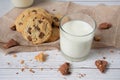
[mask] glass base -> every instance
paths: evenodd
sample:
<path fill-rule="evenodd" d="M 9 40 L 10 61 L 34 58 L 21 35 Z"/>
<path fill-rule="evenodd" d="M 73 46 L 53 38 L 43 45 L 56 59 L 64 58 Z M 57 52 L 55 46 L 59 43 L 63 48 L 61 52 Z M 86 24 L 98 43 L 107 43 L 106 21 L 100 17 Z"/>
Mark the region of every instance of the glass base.
<path fill-rule="evenodd" d="M 86 60 L 88 57 L 88 55 L 85 56 L 80 58 L 76 58 L 70 57 L 66 55 L 65 55 L 63 51 L 60 52 L 62 52 L 62 56 L 63 56 L 68 60 L 74 62 L 78 62 Z"/>

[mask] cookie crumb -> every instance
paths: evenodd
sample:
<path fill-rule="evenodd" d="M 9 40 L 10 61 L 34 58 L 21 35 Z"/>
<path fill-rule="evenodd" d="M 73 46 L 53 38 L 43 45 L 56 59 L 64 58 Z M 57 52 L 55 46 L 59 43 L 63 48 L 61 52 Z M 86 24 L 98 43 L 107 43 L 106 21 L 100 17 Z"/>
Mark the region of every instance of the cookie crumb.
<path fill-rule="evenodd" d="M 86 74 L 82 73 L 77 74 L 80 75 L 77 77 L 81 78 L 86 76 Z"/>
<path fill-rule="evenodd" d="M 30 72 L 35 73 L 35 71 L 31 69 L 29 69 Z"/>
<path fill-rule="evenodd" d="M 17 71 L 16 74 L 19 74 Z"/>
<path fill-rule="evenodd" d="M 103 57 L 103 59 L 106 59 L 106 57 Z"/>
<path fill-rule="evenodd" d="M 95 64 L 102 74 L 103 73 L 104 73 L 108 64 L 108 62 L 104 60 L 97 60 L 96 59 Z"/>
<path fill-rule="evenodd" d="M 53 11 L 56 11 L 54 8 Z"/>
<path fill-rule="evenodd" d="M 41 71 L 43 71 L 43 68 L 40 68 Z"/>
<path fill-rule="evenodd" d="M 24 60 L 22 60 L 21 59 L 20 64 L 24 64 Z"/>
<path fill-rule="evenodd" d="M 70 75 L 72 73 L 69 71 L 70 67 L 70 63 L 66 62 L 60 66 L 59 71 L 60 71 L 62 75 Z"/>
<path fill-rule="evenodd" d="M 16 58 L 18 56 L 15 54 L 13 54 L 13 57 Z"/>
<path fill-rule="evenodd" d="M 44 62 L 46 59 L 46 57 L 44 53 L 42 52 L 43 53 L 39 53 L 39 54 L 35 56 L 35 58 L 37 61 Z"/>
<path fill-rule="evenodd" d="M 10 65 L 10 62 L 7 62 L 8 65 Z"/>
<path fill-rule="evenodd" d="M 22 73 L 25 69 L 26 68 L 21 68 Z"/>
<path fill-rule="evenodd" d="M 110 52 L 113 53 L 114 53 L 114 50 L 110 49 Z"/>
<path fill-rule="evenodd" d="M 29 67 L 28 66 L 24 66 L 24 69 L 29 69 Z"/>
<path fill-rule="evenodd" d="M 97 42 L 101 41 L 101 37 L 99 36 L 94 36 L 94 41 L 99 41 Z"/>
<path fill-rule="evenodd" d="M 112 24 L 105 22 L 103 24 L 102 22 L 99 26 L 99 29 L 103 30 L 108 29 L 112 27 Z"/>

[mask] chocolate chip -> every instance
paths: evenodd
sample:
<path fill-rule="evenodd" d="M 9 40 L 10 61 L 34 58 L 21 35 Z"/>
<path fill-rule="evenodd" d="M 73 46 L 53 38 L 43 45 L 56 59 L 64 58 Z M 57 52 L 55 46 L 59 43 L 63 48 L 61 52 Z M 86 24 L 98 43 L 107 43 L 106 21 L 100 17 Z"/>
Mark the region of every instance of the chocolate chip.
<path fill-rule="evenodd" d="M 32 13 L 33 11 L 36 15 L 37 13 L 37 11 L 36 10 L 32 10 Z"/>
<path fill-rule="evenodd" d="M 38 20 L 39 23 L 42 23 L 44 21 Z"/>
<path fill-rule="evenodd" d="M 22 18 L 26 17 L 25 16 L 24 14 Z"/>
<path fill-rule="evenodd" d="M 31 36 L 29 36 L 26 38 L 30 41 L 32 41 L 32 40 Z"/>
<path fill-rule="evenodd" d="M 36 19 L 37 19 L 37 17 L 33 18 Z"/>
<path fill-rule="evenodd" d="M 14 25 L 16 24 L 12 25 L 10 29 L 14 31 L 16 31 L 16 25 Z"/>
<path fill-rule="evenodd" d="M 55 27 L 55 25 L 53 21 L 52 23 L 52 27 Z"/>
<path fill-rule="evenodd" d="M 23 25 L 22 21 L 21 23 L 20 21 L 19 25 Z"/>
<path fill-rule="evenodd" d="M 39 37 L 42 38 L 46 35 L 42 32 L 40 32 Z"/>
<path fill-rule="evenodd" d="M 36 21 L 34 20 L 38 18 L 36 17 L 34 17 L 33 21 Z"/>
<path fill-rule="evenodd" d="M 41 19 L 44 20 L 44 17 Z"/>
<path fill-rule="evenodd" d="M 31 32 L 32 28 L 28 28 L 27 32 L 30 34 L 31 34 Z"/>
<path fill-rule="evenodd" d="M 56 17 L 52 18 L 57 22 L 60 20 Z"/>
<path fill-rule="evenodd" d="M 54 24 L 56 23 L 52 22 L 52 27 L 54 28 L 55 27 L 59 28 L 60 27 Z"/>
<path fill-rule="evenodd" d="M 34 26 L 36 30 L 40 31 L 40 28 L 37 26 L 39 25 L 35 26 Z"/>
<path fill-rule="evenodd" d="M 7 49 L 12 47 L 20 45 L 19 44 L 19 43 L 13 39 L 12 39 L 10 40 L 9 40 L 7 44 L 3 45 L 4 48 Z"/>
<path fill-rule="evenodd" d="M 57 26 L 53 21 L 52 24 L 53 29 L 54 27 L 58 27 L 59 28 L 59 26 Z"/>

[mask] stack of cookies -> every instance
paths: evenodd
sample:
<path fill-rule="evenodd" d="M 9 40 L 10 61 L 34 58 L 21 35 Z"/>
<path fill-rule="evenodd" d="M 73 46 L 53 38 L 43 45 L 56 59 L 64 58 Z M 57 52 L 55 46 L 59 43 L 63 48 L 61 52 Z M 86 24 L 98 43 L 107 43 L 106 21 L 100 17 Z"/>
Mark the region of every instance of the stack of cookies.
<path fill-rule="evenodd" d="M 59 27 L 60 21 L 59 21 L 62 16 L 60 15 L 55 14 L 51 14 L 45 10 L 41 8 L 30 8 L 28 9 L 27 9 L 18 16 L 15 22 L 15 25 L 16 31 L 20 32 L 22 34 L 23 38 L 27 40 L 28 41 L 32 42 L 34 44 L 40 44 L 46 42 L 51 42 L 55 41 L 59 39 Z"/>

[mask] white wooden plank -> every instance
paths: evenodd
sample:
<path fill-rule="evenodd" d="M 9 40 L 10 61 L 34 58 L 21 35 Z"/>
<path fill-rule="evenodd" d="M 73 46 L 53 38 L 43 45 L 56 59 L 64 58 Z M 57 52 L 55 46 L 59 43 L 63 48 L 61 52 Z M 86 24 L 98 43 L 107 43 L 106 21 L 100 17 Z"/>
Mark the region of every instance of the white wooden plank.
<path fill-rule="evenodd" d="M 41 52 L 29 52 L 17 53 L 17 57 L 15 58 L 11 55 L 6 55 L 8 56 L 3 55 L 3 53 L 0 54 L 0 68 L 20 68 L 26 66 L 28 66 L 32 68 L 37 68 L 41 67 L 46 68 L 57 68 L 62 64 L 67 61 L 64 57 L 60 54 L 62 53 L 56 50 L 52 51 L 46 51 L 45 53 L 49 55 L 47 58 L 47 61 L 43 63 L 39 62 L 38 62 L 34 59 L 35 55 L 36 55 Z M 103 59 L 103 57 L 106 57 L 106 59 L 109 63 L 111 65 L 107 68 L 120 68 L 120 64 L 119 66 L 120 60 L 120 52 L 119 50 L 115 50 L 114 53 L 111 53 L 110 50 L 112 49 L 99 49 L 97 50 L 91 50 L 90 55 L 87 60 L 80 62 L 72 62 L 68 61 L 69 62 L 71 63 L 73 68 L 96 68 L 96 66 L 94 64 L 95 60 L 99 59 Z M 25 60 L 25 64 L 21 65 L 20 62 L 21 60 Z M 9 62 L 11 65 L 6 64 Z M 32 60 L 32 61 L 29 60 L 33 59 Z"/>
<path fill-rule="evenodd" d="M 40 63 L 35 61 L 34 58 L 35 55 L 39 53 L 38 52 L 34 52 L 26 53 L 27 52 L 17 54 L 18 57 L 16 58 L 14 58 L 10 55 L 4 56 L 3 53 L 0 53 L 0 80 L 36 80 L 72 80 L 120 80 L 120 64 L 119 66 L 120 60 L 120 51 L 116 49 L 114 53 L 110 53 L 110 51 L 106 49 L 102 49 L 98 50 L 92 50 L 90 54 L 91 54 L 89 58 L 85 61 L 81 62 L 70 62 L 72 65 L 72 75 L 68 76 L 63 76 L 59 73 L 57 72 L 57 68 L 63 63 L 67 61 L 60 55 L 61 53 L 57 51 L 48 51 L 45 53 L 50 55 L 45 63 Z M 90 5 L 95 5 L 103 3 L 105 4 L 116 5 L 120 5 L 120 0 L 99 0 L 99 3 L 98 0 L 66 0 L 66 1 L 71 1 L 72 1 L 79 4 Z M 104 74 L 101 74 L 96 68 L 94 64 L 94 61 L 97 59 L 102 59 L 102 57 L 106 57 L 108 59 L 106 59 L 110 64 L 108 71 Z M 4 2 L 1 2 L 2 0 L 0 1 L 0 12 L 1 10 L 0 17 L 13 7 L 10 3 L 9 0 L 3 0 Z M 34 74 L 29 72 L 29 70 L 25 70 L 25 72 L 21 72 L 20 67 L 21 69 L 24 65 L 28 65 L 29 67 L 34 68 L 35 72 Z M 20 60 L 22 59 L 25 60 L 25 64 L 23 65 L 20 64 Z M 80 78 L 79 73 L 86 74 L 86 76 Z M 43 69 L 43 71 L 40 71 L 39 68 L 43 67 L 41 68 L 46 68 L 48 69 Z M 7 65 L 7 62 L 10 62 L 11 64 L 12 65 Z M 18 76 L 17 74 L 16 76 L 16 72 L 19 72 Z M 33 61 L 28 61 L 31 59 L 33 59 Z M 7 6 L 11 6 L 7 8 L 6 5 L 7 3 Z M 65 1 L 63 0 L 60 1 Z"/>
<path fill-rule="evenodd" d="M 48 80 L 46 79 L 53 80 L 57 80 L 55 79 L 60 80 L 66 80 L 64 79 L 69 80 L 80 80 L 78 79 L 87 80 L 120 80 L 120 74 L 119 76 L 120 72 L 120 69 L 111 69 L 107 70 L 107 72 L 103 74 L 101 73 L 96 69 L 74 69 L 70 70 L 72 71 L 72 74 L 68 76 L 63 76 L 59 73 L 61 72 L 58 72 L 58 69 L 43 69 L 43 71 L 42 71 L 38 69 L 32 69 L 36 72 L 34 73 L 29 72 L 29 70 L 25 70 L 24 72 L 21 72 L 20 69 L 0 69 L 0 79 L 5 80 L 9 79 L 10 80 L 18 80 L 22 79 L 27 80 L 38 80 L 36 79 L 43 80 Z M 85 76 L 83 77 L 80 76 L 80 74 L 85 74 Z M 15 74 L 18 72 L 20 74 Z"/>

